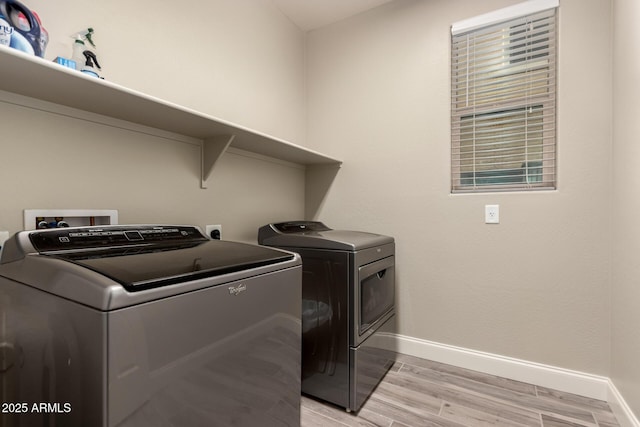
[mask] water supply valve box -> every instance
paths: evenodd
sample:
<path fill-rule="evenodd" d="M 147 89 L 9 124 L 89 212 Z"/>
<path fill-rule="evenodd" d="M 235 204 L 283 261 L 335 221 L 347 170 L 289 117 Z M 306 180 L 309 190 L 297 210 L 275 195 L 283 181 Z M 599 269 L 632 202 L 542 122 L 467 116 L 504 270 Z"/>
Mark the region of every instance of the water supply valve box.
<path fill-rule="evenodd" d="M 40 228 L 73 227 L 101 225 L 118 225 L 118 210 L 93 210 L 89 209 L 85 210 L 63 209 L 28 209 L 24 211 L 24 230 L 32 230 Z"/>

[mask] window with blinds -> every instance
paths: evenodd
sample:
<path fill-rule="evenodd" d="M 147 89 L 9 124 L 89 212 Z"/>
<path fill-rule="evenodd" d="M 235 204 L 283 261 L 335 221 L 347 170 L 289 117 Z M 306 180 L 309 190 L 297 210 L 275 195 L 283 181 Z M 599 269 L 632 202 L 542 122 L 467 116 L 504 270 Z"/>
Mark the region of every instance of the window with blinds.
<path fill-rule="evenodd" d="M 452 192 L 477 192 L 488 191 L 554 189 L 556 182 L 556 7 L 484 25 L 473 25 L 471 29 L 452 27 L 451 111 L 452 141 L 451 164 L 452 178 Z"/>

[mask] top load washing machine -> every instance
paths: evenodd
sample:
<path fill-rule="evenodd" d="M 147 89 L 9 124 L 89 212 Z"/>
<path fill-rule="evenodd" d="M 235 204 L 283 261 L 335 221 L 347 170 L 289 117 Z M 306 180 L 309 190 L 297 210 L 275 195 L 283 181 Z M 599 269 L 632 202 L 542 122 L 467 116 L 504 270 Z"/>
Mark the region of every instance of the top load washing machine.
<path fill-rule="evenodd" d="M 23 426 L 109 427 L 146 426 L 300 426 L 301 260 L 297 254 L 255 245 L 207 239 L 196 226 L 148 226 L 69 228 L 20 232 L 6 242 L 0 261 L 0 423 L 2 427 Z"/>
<path fill-rule="evenodd" d="M 377 234 L 354 231 L 334 230 L 320 222 L 308 221 L 292 221 L 265 225 L 259 229 L 258 238 L 259 244 L 281 248 L 301 254 L 303 264 L 302 295 L 302 392 L 341 406 L 350 411 L 358 410 L 394 362 L 395 354 L 389 346 L 381 345 L 380 335 L 391 336 L 395 329 L 395 243 L 392 237 Z"/>

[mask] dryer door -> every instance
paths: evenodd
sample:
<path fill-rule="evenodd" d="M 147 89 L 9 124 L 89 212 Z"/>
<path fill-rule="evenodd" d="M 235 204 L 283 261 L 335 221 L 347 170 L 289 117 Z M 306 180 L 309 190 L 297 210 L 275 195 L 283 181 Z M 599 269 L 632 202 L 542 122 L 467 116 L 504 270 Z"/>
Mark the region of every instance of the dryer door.
<path fill-rule="evenodd" d="M 390 256 L 359 267 L 357 280 L 354 294 L 354 339 L 353 346 L 359 345 L 393 314 L 395 302 L 395 256 Z"/>

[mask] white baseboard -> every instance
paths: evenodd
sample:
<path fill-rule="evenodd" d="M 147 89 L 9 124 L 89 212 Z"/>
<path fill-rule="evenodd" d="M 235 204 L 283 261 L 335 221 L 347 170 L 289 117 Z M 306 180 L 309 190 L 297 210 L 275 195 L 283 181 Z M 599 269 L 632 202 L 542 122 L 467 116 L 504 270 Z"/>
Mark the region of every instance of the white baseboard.
<path fill-rule="evenodd" d="M 640 422 L 633 412 L 631 410 L 622 396 L 613 383 L 609 379 L 609 391 L 608 402 L 621 427 L 640 427 Z"/>
<path fill-rule="evenodd" d="M 405 354 L 498 376 L 609 402 L 622 427 L 640 427 L 637 419 L 609 378 L 513 358 L 429 341 L 396 334 L 387 334 L 379 337 L 379 346 Z"/>

